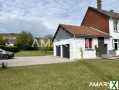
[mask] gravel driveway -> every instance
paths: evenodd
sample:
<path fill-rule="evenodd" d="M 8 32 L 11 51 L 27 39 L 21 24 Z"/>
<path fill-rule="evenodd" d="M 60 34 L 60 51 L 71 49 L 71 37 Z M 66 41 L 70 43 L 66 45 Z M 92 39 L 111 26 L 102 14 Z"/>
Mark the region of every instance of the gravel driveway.
<path fill-rule="evenodd" d="M 6 60 L 0 60 L 0 63 L 5 62 L 7 63 L 8 67 L 22 66 L 32 65 L 45 64 L 59 63 L 67 62 L 71 62 L 69 61 L 71 60 L 62 58 L 51 56 L 38 56 L 36 57 L 15 57 L 14 59 Z"/>

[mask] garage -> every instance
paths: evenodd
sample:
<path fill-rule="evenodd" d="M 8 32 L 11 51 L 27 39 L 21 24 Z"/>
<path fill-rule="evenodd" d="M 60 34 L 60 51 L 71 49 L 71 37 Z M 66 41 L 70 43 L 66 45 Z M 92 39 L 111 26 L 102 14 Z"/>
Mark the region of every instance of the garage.
<path fill-rule="evenodd" d="M 70 58 L 70 45 L 68 44 L 64 45 L 63 46 L 63 51 L 62 54 L 63 52 L 63 57 L 66 58 Z"/>
<path fill-rule="evenodd" d="M 56 46 L 56 56 L 61 56 L 61 51 L 60 47 L 61 49 L 60 45 L 58 46 Z"/>

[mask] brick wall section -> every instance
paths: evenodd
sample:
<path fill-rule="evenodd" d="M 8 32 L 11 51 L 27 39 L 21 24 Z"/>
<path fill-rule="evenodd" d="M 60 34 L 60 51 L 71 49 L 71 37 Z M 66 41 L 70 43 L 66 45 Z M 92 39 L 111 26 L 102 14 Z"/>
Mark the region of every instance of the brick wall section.
<path fill-rule="evenodd" d="M 89 8 L 83 20 L 81 25 L 88 26 L 99 29 L 100 30 L 104 32 L 105 32 L 109 33 L 109 18 L 106 16 L 97 11 L 93 10 Z"/>

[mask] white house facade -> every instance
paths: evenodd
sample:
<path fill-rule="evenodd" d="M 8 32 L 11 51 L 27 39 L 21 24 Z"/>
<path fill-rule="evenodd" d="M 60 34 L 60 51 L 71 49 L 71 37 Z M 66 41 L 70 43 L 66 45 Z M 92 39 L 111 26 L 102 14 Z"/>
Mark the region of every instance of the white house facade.
<path fill-rule="evenodd" d="M 60 24 L 57 30 L 53 39 L 54 52 L 54 56 L 58 56 L 62 58 L 77 59 L 90 59 L 100 57 L 105 57 L 118 56 L 119 54 L 119 14 L 117 13 L 112 12 L 108 11 L 99 10 L 91 7 L 89 7 L 83 21 L 82 22 L 81 26 L 68 25 Z M 97 23 L 93 22 L 93 18 L 95 22 L 96 18 L 97 19 Z M 92 21 L 90 21 L 90 18 L 92 18 Z M 98 21 L 99 18 L 99 23 Z"/>

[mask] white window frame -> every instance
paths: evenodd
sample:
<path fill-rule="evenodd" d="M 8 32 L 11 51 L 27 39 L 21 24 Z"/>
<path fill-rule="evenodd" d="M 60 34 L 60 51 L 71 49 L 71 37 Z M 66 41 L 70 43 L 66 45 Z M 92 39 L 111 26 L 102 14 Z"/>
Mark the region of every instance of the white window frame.
<path fill-rule="evenodd" d="M 94 49 L 93 48 L 93 38 L 85 38 L 85 45 L 86 43 L 86 39 L 91 40 L 91 48 L 90 45 L 86 48 L 85 46 L 85 49 L 90 50 Z"/>
<path fill-rule="evenodd" d="M 119 39 L 113 39 L 113 47 L 115 50 L 115 42 L 117 45 L 117 50 L 119 50 Z M 117 40 L 116 42 L 114 41 Z"/>
<path fill-rule="evenodd" d="M 119 32 L 118 29 L 118 20 L 113 20 L 113 26 L 114 32 Z"/>

